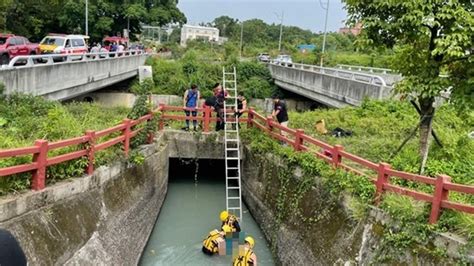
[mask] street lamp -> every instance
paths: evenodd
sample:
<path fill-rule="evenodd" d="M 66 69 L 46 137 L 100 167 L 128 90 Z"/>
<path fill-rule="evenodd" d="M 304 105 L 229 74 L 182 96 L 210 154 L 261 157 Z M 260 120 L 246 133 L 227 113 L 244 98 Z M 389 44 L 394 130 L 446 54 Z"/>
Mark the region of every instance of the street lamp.
<path fill-rule="evenodd" d="M 242 61 L 242 57 L 243 43 L 243 27 L 244 21 L 242 21 L 241 23 L 241 27 L 240 42 L 240 61 Z"/>
<path fill-rule="evenodd" d="M 275 14 L 280 21 L 280 29 L 279 44 L 278 49 L 281 53 L 281 48 L 282 32 L 282 25 L 284 17 L 284 12 L 282 11 L 281 17 L 279 14 L 275 12 Z"/>
<path fill-rule="evenodd" d="M 85 35 L 88 36 L 88 0 L 85 0 Z"/>
<path fill-rule="evenodd" d="M 328 16 L 329 4 L 329 0 L 327 0 L 326 7 L 324 7 L 323 3 L 319 0 L 321 7 L 325 10 L 326 10 L 325 22 L 324 31 L 323 43 L 322 50 L 321 58 L 320 62 L 320 66 L 323 67 L 323 61 L 325 50 L 326 39 L 327 33 L 327 24 Z"/>

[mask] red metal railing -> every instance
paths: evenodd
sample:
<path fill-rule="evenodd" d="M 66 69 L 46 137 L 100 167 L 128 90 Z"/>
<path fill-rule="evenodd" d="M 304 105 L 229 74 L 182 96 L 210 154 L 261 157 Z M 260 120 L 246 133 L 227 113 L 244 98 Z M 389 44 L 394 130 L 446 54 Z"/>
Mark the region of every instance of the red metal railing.
<path fill-rule="evenodd" d="M 474 195 L 474 186 L 463 185 L 452 183 L 449 176 L 440 175 L 435 178 L 399 171 L 390 168 L 390 164 L 372 162 L 345 151 L 341 145 L 330 145 L 305 134 L 302 129 L 292 129 L 281 125 L 270 117 L 265 117 L 249 108 L 246 118 L 242 118 L 238 121 L 246 123 L 248 127 L 255 127 L 274 138 L 284 142 L 293 147 L 295 151 L 302 151 L 309 152 L 337 168 L 341 168 L 359 175 L 366 176 L 376 187 L 375 204 L 379 204 L 382 194 L 386 191 L 408 196 L 415 199 L 431 203 L 430 223 L 436 223 L 443 208 L 474 214 L 474 206 L 451 201 L 449 199 L 449 192 L 464 193 Z M 45 140 L 37 140 L 34 146 L 16 149 L 0 150 L 0 158 L 33 155 L 32 162 L 0 169 L 0 177 L 21 173 L 32 172 L 32 190 L 42 190 L 45 186 L 46 170 L 48 166 L 84 157 L 88 158 L 88 165 L 85 171 L 88 175 L 94 172 L 94 153 L 120 143 L 123 144 L 124 154 L 128 156 L 130 141 L 142 128 L 132 130 L 134 126 L 147 122 L 153 118 L 154 112 L 135 120 L 124 119 L 122 123 L 116 126 L 99 131 L 86 131 L 84 136 L 51 143 Z M 216 116 L 212 117 L 212 109 L 208 107 L 196 109 L 161 105 L 156 111 L 161 113 L 159 124 L 160 131 L 164 128 L 165 121 L 171 120 L 175 121 L 194 120 L 201 122 L 204 132 L 209 132 L 210 124 L 219 120 Z M 413 190 L 393 184 L 389 180 L 394 177 L 434 186 L 434 195 Z M 85 144 L 83 149 L 53 157 L 48 157 L 48 152 L 55 149 L 75 146 Z M 122 133 L 118 136 L 100 143 L 95 142 L 102 138 L 118 132 Z M 183 114 L 183 110 L 192 111 L 197 111 L 197 116 L 188 117 Z M 151 135 L 147 141 L 152 142 Z M 227 112 L 234 112 L 234 110 L 227 110 Z"/>

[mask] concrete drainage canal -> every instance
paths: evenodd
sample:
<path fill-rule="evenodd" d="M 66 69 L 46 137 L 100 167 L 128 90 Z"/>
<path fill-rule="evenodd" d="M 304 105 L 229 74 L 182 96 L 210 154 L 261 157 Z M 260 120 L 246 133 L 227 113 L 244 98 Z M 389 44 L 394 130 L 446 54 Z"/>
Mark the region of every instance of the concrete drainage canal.
<path fill-rule="evenodd" d="M 157 135 L 154 144 L 141 147 L 142 163 L 136 164 L 122 159 L 108 166 L 99 167 L 93 174 L 49 185 L 44 190 L 27 192 L 0 199 L 0 227 L 8 230 L 14 234 L 24 251 L 30 265 L 231 265 L 231 256 L 207 256 L 201 252 L 202 241 L 210 231 L 220 227 L 219 214 L 225 207 L 224 149 L 221 135 L 192 133 L 168 130 Z M 243 232 L 254 237 L 256 242 L 255 249 L 259 265 L 331 265 L 343 263 L 367 265 L 382 261 L 397 265 L 403 263 L 414 265 L 454 265 L 452 258 L 460 258 L 461 242 L 439 235 L 433 236 L 433 247 L 448 249 L 447 258 L 433 257 L 430 252 L 421 254 L 397 249 L 385 244 L 382 232 L 393 228 L 380 210 L 371 208 L 365 220 L 356 221 L 351 218 L 350 205 L 345 197 L 334 197 L 325 187 L 318 176 L 304 175 L 301 169 L 292 167 L 285 160 L 271 153 L 260 153 L 249 146 L 242 145 L 242 194 L 245 201 L 242 228 Z M 466 261 L 474 262 L 474 251 L 468 248 L 464 253 Z M 304 180 L 315 180 L 304 190 L 299 189 Z M 271 249 L 266 241 L 271 243 Z"/>
<path fill-rule="evenodd" d="M 209 160 L 205 159 L 197 161 L 190 159 L 170 159 L 169 166 L 169 179 L 167 195 L 152 233 L 140 261 L 140 265 L 231 265 L 232 256 L 207 256 L 201 252 L 202 240 L 211 230 L 220 228 L 219 212 L 225 208 L 225 195 L 224 160 Z M 243 220 L 241 224 L 242 233 L 253 236 L 256 241 L 254 250 L 258 257 L 258 265 L 275 265 L 271 254 L 271 250 L 257 224 L 245 206 L 244 210 Z M 198 167 L 197 176 L 195 176 L 197 165 Z"/>

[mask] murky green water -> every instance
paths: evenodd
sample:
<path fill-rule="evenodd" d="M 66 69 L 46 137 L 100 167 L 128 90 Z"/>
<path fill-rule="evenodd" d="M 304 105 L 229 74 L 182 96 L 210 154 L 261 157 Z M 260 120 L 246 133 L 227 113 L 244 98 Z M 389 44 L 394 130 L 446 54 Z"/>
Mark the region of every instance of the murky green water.
<path fill-rule="evenodd" d="M 204 177 L 199 176 L 197 185 L 194 181 L 194 173 L 187 171 L 186 177 L 176 176 L 170 171 L 170 179 L 167 196 L 154 229 L 141 260 L 140 265 L 231 265 L 232 256 L 206 256 L 201 250 L 203 238 L 213 229 L 218 229 L 220 225 L 219 214 L 221 210 L 225 209 L 225 183 L 223 177 L 216 178 Z M 258 260 L 258 265 L 274 265 L 271 252 L 259 228 L 245 207 L 243 216 L 242 231 L 255 238 L 256 244 L 254 249 Z M 208 176 L 215 175 L 215 172 L 225 173 L 220 167 L 216 167 L 215 171 L 205 171 Z"/>

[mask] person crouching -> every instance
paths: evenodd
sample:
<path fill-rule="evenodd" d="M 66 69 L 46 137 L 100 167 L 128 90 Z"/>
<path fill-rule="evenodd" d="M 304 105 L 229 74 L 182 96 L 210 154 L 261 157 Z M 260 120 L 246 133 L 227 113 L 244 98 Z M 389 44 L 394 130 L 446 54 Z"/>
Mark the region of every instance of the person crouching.
<path fill-rule="evenodd" d="M 215 254 L 224 255 L 226 255 L 226 246 L 225 239 L 226 233 L 232 232 L 229 226 L 225 226 L 221 232 L 216 229 L 210 232 L 208 236 L 203 240 L 203 243 L 202 252 L 206 254 L 211 256 Z"/>

